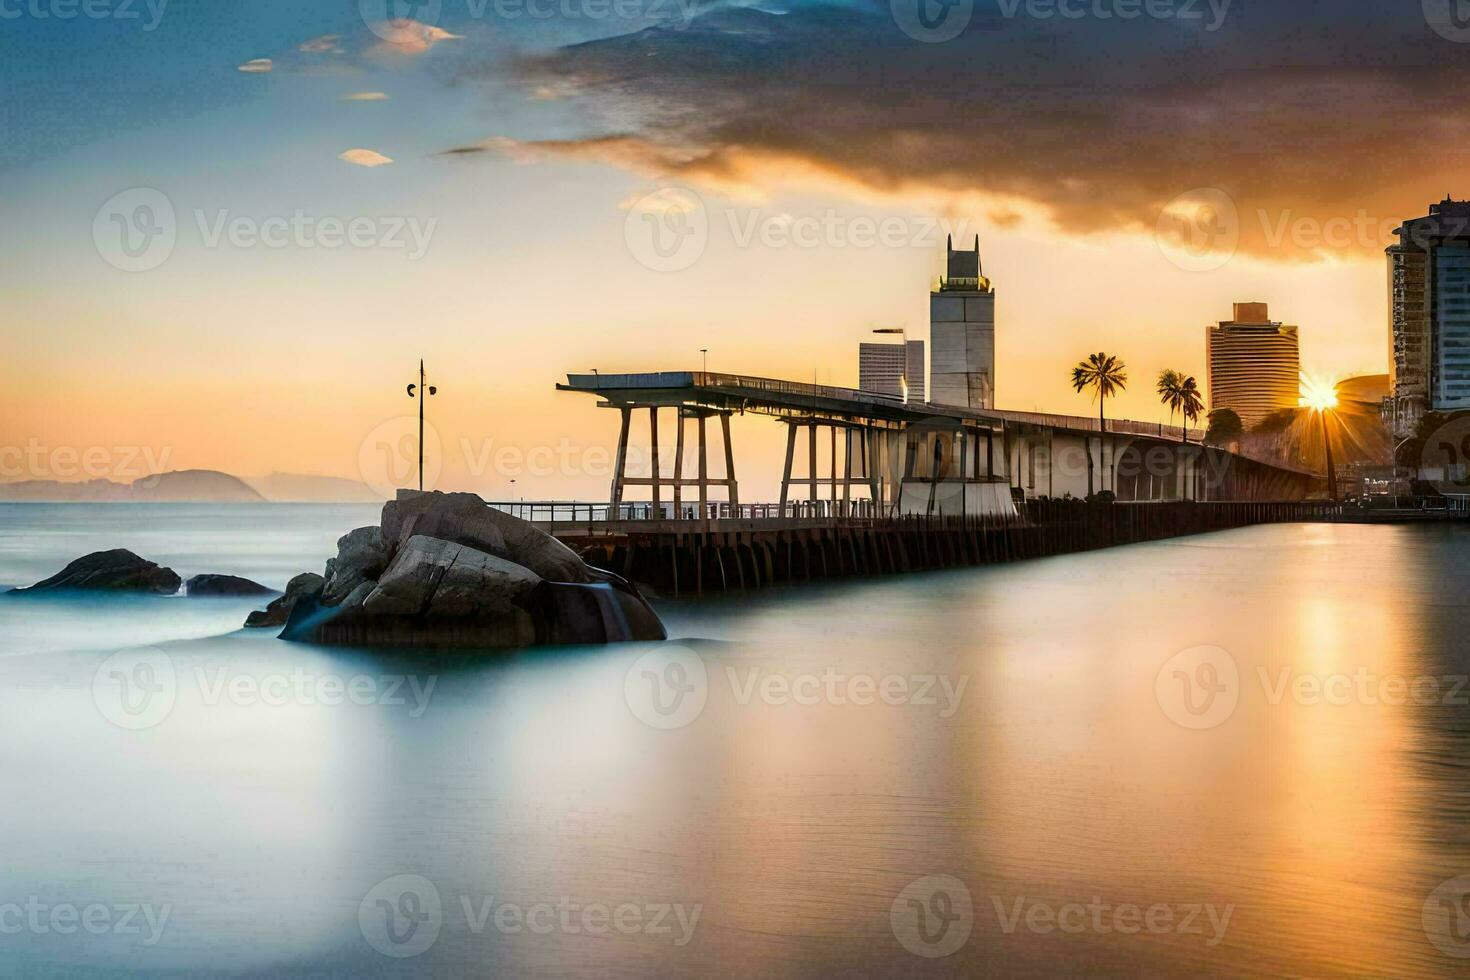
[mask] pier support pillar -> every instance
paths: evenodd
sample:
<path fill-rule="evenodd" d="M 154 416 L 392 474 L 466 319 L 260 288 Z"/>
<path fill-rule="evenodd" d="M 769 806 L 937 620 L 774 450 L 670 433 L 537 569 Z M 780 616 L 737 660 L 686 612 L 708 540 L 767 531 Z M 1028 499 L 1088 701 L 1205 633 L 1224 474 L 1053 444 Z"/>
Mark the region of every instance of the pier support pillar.
<path fill-rule="evenodd" d="M 631 420 L 631 408 L 623 406 L 620 410 L 621 417 L 620 434 L 615 458 L 614 473 L 610 495 L 612 515 L 616 519 L 623 494 L 626 470 L 627 446 Z"/>
<path fill-rule="evenodd" d="M 651 491 L 654 515 L 657 519 L 662 516 L 661 507 L 661 489 L 662 479 L 660 471 L 658 425 L 658 409 L 656 406 L 649 409 L 651 460 L 651 476 L 653 481 Z"/>

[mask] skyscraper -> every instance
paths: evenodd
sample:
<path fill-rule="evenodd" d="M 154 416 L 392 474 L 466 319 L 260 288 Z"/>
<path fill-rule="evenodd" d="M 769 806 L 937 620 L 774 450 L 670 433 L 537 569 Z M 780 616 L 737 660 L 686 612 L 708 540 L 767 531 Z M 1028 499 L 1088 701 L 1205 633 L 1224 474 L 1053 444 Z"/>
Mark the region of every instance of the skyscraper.
<path fill-rule="evenodd" d="M 906 341 L 906 344 L 861 343 L 859 353 L 859 388 L 866 392 L 903 397 L 906 382 L 908 401 L 921 403 L 925 401 L 925 345 L 923 341 Z"/>
<path fill-rule="evenodd" d="M 1396 437 L 1408 436 L 1426 410 L 1451 411 L 1470 409 L 1470 202 L 1446 199 L 1430 206 L 1426 216 L 1405 221 L 1396 231 L 1400 242 L 1387 248 L 1390 300 L 1390 423 Z"/>
<path fill-rule="evenodd" d="M 977 234 L 974 251 L 956 251 L 948 239 L 946 274 L 931 295 L 931 403 L 976 408 L 993 408 L 994 402 L 995 366 L 995 294 L 990 282 L 983 274 Z"/>
<path fill-rule="evenodd" d="M 1298 328 L 1271 321 L 1266 303 L 1235 303 L 1233 309 L 1233 319 L 1206 328 L 1208 382 L 1210 409 L 1232 409 L 1248 430 L 1274 411 L 1297 407 L 1300 390 L 1300 362 Z"/>

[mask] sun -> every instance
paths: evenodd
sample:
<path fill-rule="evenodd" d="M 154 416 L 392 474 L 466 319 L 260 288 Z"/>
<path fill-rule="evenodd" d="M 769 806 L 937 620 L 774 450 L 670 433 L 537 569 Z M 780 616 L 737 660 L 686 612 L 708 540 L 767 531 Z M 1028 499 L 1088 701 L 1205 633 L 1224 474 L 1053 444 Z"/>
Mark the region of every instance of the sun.
<path fill-rule="evenodd" d="M 1317 412 L 1323 412 L 1338 407 L 1338 398 L 1336 392 L 1336 382 L 1318 379 L 1304 373 L 1300 374 L 1300 395 L 1298 403 L 1300 407 L 1305 407 Z"/>

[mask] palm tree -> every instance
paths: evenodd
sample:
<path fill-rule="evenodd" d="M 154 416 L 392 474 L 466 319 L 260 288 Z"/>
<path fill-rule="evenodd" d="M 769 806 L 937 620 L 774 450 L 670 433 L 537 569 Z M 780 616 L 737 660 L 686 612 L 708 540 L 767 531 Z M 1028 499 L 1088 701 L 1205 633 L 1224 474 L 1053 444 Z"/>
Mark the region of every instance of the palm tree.
<path fill-rule="evenodd" d="M 1181 390 L 1184 380 L 1184 376 L 1181 372 L 1171 369 L 1165 369 L 1159 374 L 1156 389 L 1162 403 L 1170 409 L 1170 427 L 1172 427 L 1174 415 L 1181 407 Z"/>
<path fill-rule="evenodd" d="M 1106 433 L 1105 402 L 1106 398 L 1126 389 L 1127 377 L 1125 364 L 1114 355 L 1101 352 L 1089 355 L 1072 370 L 1072 385 L 1079 394 L 1090 388 L 1095 389 L 1099 402 L 1100 433 Z M 1088 457 L 1089 497 L 1093 492 L 1093 461 L 1089 450 Z M 1101 454 L 1101 434 L 1098 442 Z"/>
<path fill-rule="evenodd" d="M 1179 407 L 1185 418 L 1186 422 L 1184 429 L 1184 441 L 1189 442 L 1189 425 L 1198 421 L 1203 409 L 1203 402 L 1202 393 L 1198 386 L 1196 379 L 1192 376 L 1187 376 L 1180 382 L 1179 399 Z"/>

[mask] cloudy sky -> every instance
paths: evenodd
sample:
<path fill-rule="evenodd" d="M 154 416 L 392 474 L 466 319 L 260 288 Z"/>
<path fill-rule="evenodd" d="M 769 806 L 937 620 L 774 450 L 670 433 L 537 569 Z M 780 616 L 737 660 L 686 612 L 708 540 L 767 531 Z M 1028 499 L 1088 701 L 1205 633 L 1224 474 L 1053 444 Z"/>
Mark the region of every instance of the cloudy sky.
<path fill-rule="evenodd" d="M 6 230 L 0 301 L 0 445 L 32 447 L 30 464 L 0 479 L 79 476 L 64 450 L 147 448 L 174 468 L 310 472 L 372 479 L 413 405 L 402 393 L 422 355 L 441 391 L 432 407 L 446 486 L 541 496 L 604 496 L 610 414 L 552 387 L 567 371 L 695 368 L 707 347 L 712 369 L 855 385 L 857 344 L 876 326 L 927 334 L 927 287 L 941 267 L 945 232 L 980 242 L 998 293 L 998 397 L 1002 406 L 1087 414 L 1093 407 L 1067 388 L 1067 368 L 1089 350 L 1119 353 L 1135 380 L 1115 411 L 1134 418 L 1163 418 L 1149 381 L 1164 366 L 1204 375 L 1203 328 L 1241 300 L 1269 301 L 1275 317 L 1301 326 L 1306 366 L 1326 376 L 1387 370 L 1386 278 L 1382 249 L 1394 224 L 1448 193 L 1466 198 L 1470 23 L 1449 0 L 1387 2 L 1216 0 L 894 0 L 893 4 L 628 0 L 254 1 L 248 5 L 149 0 L 0 0 L 0 226 Z M 755 497 L 765 492 L 780 433 L 769 420 L 743 419 L 735 427 Z"/>

